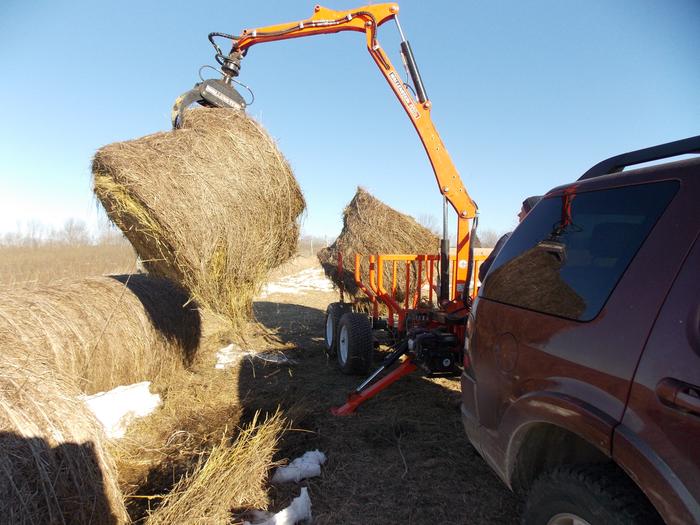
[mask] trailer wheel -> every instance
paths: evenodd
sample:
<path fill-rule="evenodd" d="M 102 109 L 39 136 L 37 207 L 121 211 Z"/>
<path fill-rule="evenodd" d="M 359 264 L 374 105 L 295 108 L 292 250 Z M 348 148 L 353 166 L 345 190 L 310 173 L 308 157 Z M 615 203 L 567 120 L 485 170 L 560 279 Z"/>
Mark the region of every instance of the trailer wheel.
<path fill-rule="evenodd" d="M 341 317 L 346 313 L 351 311 L 351 305 L 348 303 L 335 302 L 328 305 L 325 316 L 325 331 L 324 336 L 327 354 L 331 356 L 335 356 L 337 349 L 337 344 L 338 328 Z"/>
<path fill-rule="evenodd" d="M 359 313 L 347 312 L 341 318 L 338 327 L 338 337 L 337 356 L 339 367 L 344 374 L 366 374 L 369 370 L 371 364 L 373 348 L 373 339 L 371 323 L 366 315 Z"/>

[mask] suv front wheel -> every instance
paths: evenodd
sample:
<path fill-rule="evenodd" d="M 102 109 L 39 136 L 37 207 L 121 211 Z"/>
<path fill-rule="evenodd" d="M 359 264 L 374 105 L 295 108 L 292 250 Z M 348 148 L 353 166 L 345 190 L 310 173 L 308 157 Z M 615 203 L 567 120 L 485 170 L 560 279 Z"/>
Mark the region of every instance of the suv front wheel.
<path fill-rule="evenodd" d="M 529 493 L 522 521 L 523 525 L 654 525 L 663 523 L 655 510 L 641 492 L 625 474 L 614 466 L 604 465 L 584 465 L 559 467 L 540 476 L 533 485 Z"/>

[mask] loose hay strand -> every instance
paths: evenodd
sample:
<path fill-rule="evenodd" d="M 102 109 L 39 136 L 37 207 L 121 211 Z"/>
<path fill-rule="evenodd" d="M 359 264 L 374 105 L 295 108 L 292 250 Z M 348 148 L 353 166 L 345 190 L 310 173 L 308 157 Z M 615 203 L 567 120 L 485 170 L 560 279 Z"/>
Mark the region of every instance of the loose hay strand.
<path fill-rule="evenodd" d="M 124 438 L 112 444 L 111 451 L 115 458 L 119 471 L 122 490 L 127 494 L 142 493 L 146 490 L 150 494 L 163 492 L 161 486 L 170 486 L 172 478 L 185 474 L 195 460 L 219 442 L 226 429 L 235 428 L 239 421 L 242 410 L 238 396 L 238 371 L 222 372 L 210 366 L 205 370 L 205 363 L 197 363 L 201 368 L 197 373 L 183 372 L 173 377 L 161 391 L 163 406 L 151 415 L 132 424 Z"/>
<path fill-rule="evenodd" d="M 236 440 L 231 445 L 230 438 L 224 435 L 219 443 L 213 447 L 206 458 L 202 457 L 194 469 L 180 480 L 169 494 L 164 497 L 159 507 L 149 515 L 146 521 L 148 525 L 164 525 L 174 523 L 200 524 L 229 523 L 231 510 L 235 508 L 266 508 L 269 502 L 265 487 L 268 472 L 273 465 L 272 459 L 278 445 L 278 441 L 286 422 L 278 411 L 258 425 L 259 413 L 255 414 L 252 422 L 241 430 Z"/>

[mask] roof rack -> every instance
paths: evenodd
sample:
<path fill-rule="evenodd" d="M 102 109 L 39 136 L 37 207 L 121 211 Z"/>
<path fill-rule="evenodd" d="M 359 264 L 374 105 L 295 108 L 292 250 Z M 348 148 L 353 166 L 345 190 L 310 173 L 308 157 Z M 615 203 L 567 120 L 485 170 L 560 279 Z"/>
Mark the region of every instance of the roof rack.
<path fill-rule="evenodd" d="M 700 135 L 696 136 L 647 148 L 626 153 L 609 158 L 595 165 L 586 172 L 578 179 L 579 181 L 605 175 L 621 172 L 625 167 L 686 154 L 700 153 Z"/>

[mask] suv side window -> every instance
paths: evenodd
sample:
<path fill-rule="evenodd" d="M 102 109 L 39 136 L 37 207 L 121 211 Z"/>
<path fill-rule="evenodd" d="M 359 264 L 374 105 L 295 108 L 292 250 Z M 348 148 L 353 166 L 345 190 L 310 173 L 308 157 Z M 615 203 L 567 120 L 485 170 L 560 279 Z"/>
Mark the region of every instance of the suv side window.
<path fill-rule="evenodd" d="M 679 188 L 679 181 L 661 182 L 579 193 L 572 192 L 567 202 L 566 195 L 551 197 L 542 200 L 515 231 L 496 258 L 483 286 L 481 294 L 488 299 L 544 313 L 582 321 L 589 321 L 596 317 L 649 233 Z M 569 204 L 570 214 L 561 210 Z"/>

